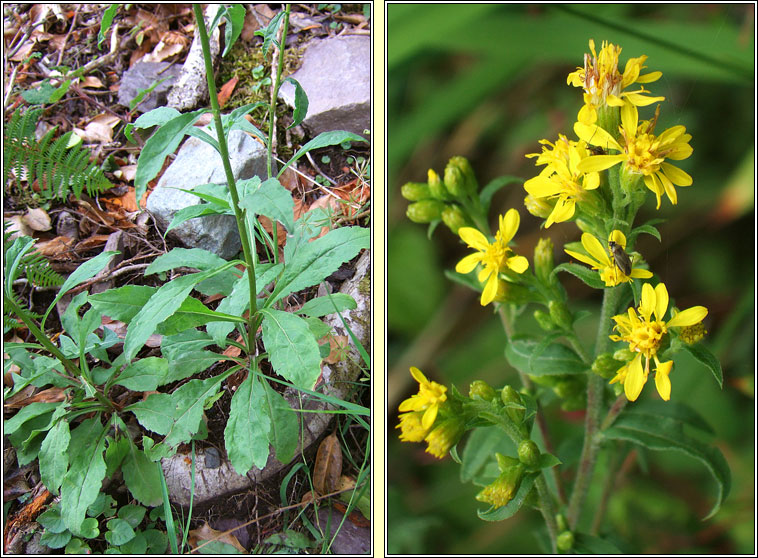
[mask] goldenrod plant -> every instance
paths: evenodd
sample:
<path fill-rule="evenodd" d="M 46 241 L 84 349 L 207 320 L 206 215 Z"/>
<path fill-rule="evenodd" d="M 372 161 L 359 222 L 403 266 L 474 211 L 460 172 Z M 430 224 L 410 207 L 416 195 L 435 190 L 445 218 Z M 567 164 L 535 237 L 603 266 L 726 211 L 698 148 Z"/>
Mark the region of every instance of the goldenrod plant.
<path fill-rule="evenodd" d="M 402 196 L 411 201 L 406 214 L 415 223 L 443 224 L 474 252 L 462 258 L 448 276 L 482 293 L 479 304 L 493 308 L 503 323 L 505 358 L 518 372 L 521 385 L 491 385 L 481 380 L 472 381 L 466 394 L 433 381 L 415 366 L 410 369 L 419 391 L 399 405 L 400 440 L 426 443 L 426 451 L 438 459 L 450 454 L 462 467 L 462 476 L 480 487 L 472 496 L 489 507 L 479 510 L 480 519 L 499 522 L 516 514 L 523 505 L 539 509 L 545 521 L 546 548 L 556 552 L 597 553 L 620 552 L 611 540 L 578 529 L 580 516 L 594 512 L 586 509 L 587 495 L 599 453 L 624 455 L 637 445 L 650 450 L 679 450 L 704 463 L 719 487 L 708 519 L 718 511 L 730 490 L 730 471 L 721 451 L 684 431 L 686 426 L 701 432 L 709 427 L 687 403 L 683 389 L 678 389 L 673 357 L 685 350 L 706 366 L 720 388 L 723 382 L 719 360 L 700 342 L 707 333 L 702 321 L 709 312 L 704 306 L 677 309 L 665 283 L 666 276 L 649 266 L 634 244 L 642 233 L 661 239 L 657 221 L 636 223 L 637 211 L 653 195 L 656 209 L 668 200 L 673 206 L 694 180 L 675 163 L 692 156 L 691 136 L 682 125 L 655 130 L 663 98 L 646 89 L 660 78 L 661 72 L 647 70 L 645 55 L 628 59 L 620 71 L 621 47 L 604 41 L 598 51 L 592 39 L 583 65 L 568 75 L 567 83 L 581 90 L 584 100 L 573 127 L 576 140 L 563 133 L 553 140 L 541 139 L 542 151 L 528 155 L 538 168 L 538 174 L 524 182 L 525 208 L 511 208 L 498 217 L 494 235 L 488 224 L 491 195 L 509 181 L 498 179 L 481 190 L 471 165 L 462 157 L 453 157 L 441 175 L 430 169 L 427 182 L 403 185 Z M 557 401 L 567 411 L 585 410 L 583 447 L 569 492 L 555 469 L 562 462 L 546 450 L 549 433 L 545 409 Z M 542 219 L 545 230 L 555 223 L 572 222 L 581 232 L 581 242 L 569 242 L 562 248 L 563 262 L 556 265 L 552 240 L 544 238 L 537 243 L 531 262 L 515 243 L 522 217 Z M 575 311 L 560 279 L 564 273 L 603 293 L 597 332 L 591 339 L 576 324 L 583 314 Z M 530 308 L 543 335 L 527 335 L 516 318 Z M 639 113 L 655 103 L 651 119 L 642 119 Z M 656 392 L 642 390 L 651 374 Z M 492 449 L 510 447 L 510 454 Z"/>

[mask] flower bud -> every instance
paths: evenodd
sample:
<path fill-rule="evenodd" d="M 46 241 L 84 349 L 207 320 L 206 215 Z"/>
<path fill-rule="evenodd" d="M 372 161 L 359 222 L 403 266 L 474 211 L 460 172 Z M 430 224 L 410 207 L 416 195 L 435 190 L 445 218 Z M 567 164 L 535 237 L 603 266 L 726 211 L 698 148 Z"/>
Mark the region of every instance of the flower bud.
<path fill-rule="evenodd" d="M 571 550 L 573 546 L 574 542 L 574 534 L 570 531 L 566 530 L 559 534 L 556 540 L 556 545 L 558 550 L 565 552 Z"/>
<path fill-rule="evenodd" d="M 501 454 L 495 454 L 498 459 L 498 464 L 501 469 L 501 473 L 495 481 L 485 487 L 475 498 L 479 501 L 484 502 L 496 507 L 501 507 L 506 505 L 513 497 L 517 491 L 524 472 L 524 465 L 517 462 L 513 463 L 514 459 L 503 456 L 497 457 Z"/>
<path fill-rule="evenodd" d="M 432 197 L 438 200 L 447 201 L 453 200 L 448 192 L 441 178 L 433 169 L 429 169 L 428 174 L 428 184 Z"/>
<path fill-rule="evenodd" d="M 539 464 L 540 450 L 534 441 L 528 439 L 521 441 L 518 447 L 518 454 L 520 462 L 531 468 L 535 467 Z"/>
<path fill-rule="evenodd" d="M 533 314 L 535 319 L 539 325 L 543 330 L 548 332 L 553 331 L 557 329 L 555 324 L 552 319 L 548 313 L 541 309 L 536 309 Z"/>
<path fill-rule="evenodd" d="M 546 202 L 546 198 L 536 198 L 529 194 L 524 198 L 524 204 L 528 212 L 534 216 L 539 218 L 546 219 L 551 213 L 553 208 L 550 204 Z"/>
<path fill-rule="evenodd" d="M 453 445 L 457 444 L 465 432 L 465 427 L 460 417 L 456 416 L 436 421 L 435 426 L 425 438 L 428 445 L 426 451 L 437 458 L 442 459 L 448 452 Z"/>
<path fill-rule="evenodd" d="M 404 198 L 410 201 L 418 201 L 432 197 L 428 184 L 415 182 L 408 182 L 401 187 L 401 193 Z"/>
<path fill-rule="evenodd" d="M 455 204 L 448 204 L 442 211 L 441 216 L 442 220 L 454 234 L 458 234 L 458 231 L 461 227 L 470 226 L 465 214 L 459 206 Z"/>
<path fill-rule="evenodd" d="M 623 364 L 623 363 L 613 358 L 613 354 L 609 353 L 603 353 L 597 356 L 591 367 L 592 371 L 596 374 L 604 378 L 608 379 L 612 378 Z"/>
<path fill-rule="evenodd" d="M 505 406 L 507 415 L 514 423 L 519 424 L 523 422 L 525 414 L 525 408 L 520 408 L 513 405 L 519 405 L 523 406 L 523 400 L 518 392 L 511 385 L 506 385 L 501 392 L 501 399 Z"/>
<path fill-rule="evenodd" d="M 475 196 L 478 191 L 478 183 L 469 162 L 466 158 L 460 156 L 456 156 L 451 158 L 446 166 L 444 180 L 448 191 L 457 197 L 462 196 Z"/>
<path fill-rule="evenodd" d="M 483 380 L 476 380 L 470 384 L 469 395 L 470 399 L 480 399 L 486 401 L 493 401 L 497 396 L 495 390 Z"/>
<path fill-rule="evenodd" d="M 707 332 L 704 325 L 700 322 L 693 325 L 682 327 L 679 335 L 680 339 L 688 345 L 692 345 L 702 340 Z"/>
<path fill-rule="evenodd" d="M 431 199 L 427 199 L 421 201 L 415 202 L 409 205 L 406 211 L 407 217 L 412 221 L 418 223 L 429 223 L 440 218 L 445 205 L 439 201 Z"/>
<path fill-rule="evenodd" d="M 555 300 L 551 300 L 548 305 L 551 318 L 556 325 L 565 330 L 571 330 L 573 321 L 571 314 L 565 303 Z"/>
<path fill-rule="evenodd" d="M 568 525 L 565 517 L 563 514 L 559 513 L 555 517 L 558 530 L 563 531 L 567 530 L 568 529 Z"/>
<path fill-rule="evenodd" d="M 534 251 L 534 265 L 535 273 L 538 278 L 544 284 L 548 284 L 550 276 L 554 268 L 553 244 L 551 238 L 548 237 L 540 239 Z"/>
<path fill-rule="evenodd" d="M 613 354 L 614 359 L 623 363 L 629 362 L 634 359 L 635 353 L 631 351 L 627 348 L 617 350 Z"/>

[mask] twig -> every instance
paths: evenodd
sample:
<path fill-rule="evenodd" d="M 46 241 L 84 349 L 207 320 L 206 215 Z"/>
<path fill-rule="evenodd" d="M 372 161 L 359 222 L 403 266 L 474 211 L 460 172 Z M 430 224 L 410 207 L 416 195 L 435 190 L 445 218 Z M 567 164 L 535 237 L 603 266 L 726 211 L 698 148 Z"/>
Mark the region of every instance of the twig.
<path fill-rule="evenodd" d="M 74 11 L 70 28 L 65 37 L 62 46 L 61 46 L 56 66 L 61 66 L 63 56 L 65 51 L 66 45 L 71 34 L 75 27 L 78 16 L 80 6 L 81 5 L 77 4 Z"/>
<path fill-rule="evenodd" d="M 306 157 L 317 172 L 318 174 L 330 182 L 332 185 L 337 186 L 337 183 L 332 179 L 322 172 L 311 156 L 310 152 L 306 152 Z"/>

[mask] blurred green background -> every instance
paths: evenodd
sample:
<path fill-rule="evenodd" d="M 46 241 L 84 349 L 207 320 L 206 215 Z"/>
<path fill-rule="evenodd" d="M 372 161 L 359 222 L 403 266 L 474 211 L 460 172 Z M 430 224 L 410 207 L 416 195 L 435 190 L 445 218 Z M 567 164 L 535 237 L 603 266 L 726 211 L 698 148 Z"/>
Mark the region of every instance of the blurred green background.
<path fill-rule="evenodd" d="M 713 503 L 715 484 L 700 463 L 675 452 L 648 453 L 624 463 L 600 533 L 615 533 L 623 550 L 630 553 L 754 553 L 755 343 L 754 318 L 755 261 L 754 172 L 755 95 L 754 86 L 754 5 L 536 5 L 387 5 L 388 261 L 388 553 L 539 553 L 533 532 L 544 524 L 536 512 L 524 510 L 507 521 L 489 524 L 477 518 L 476 486 L 459 482 L 459 467 L 449 457 L 440 462 L 424 452 L 424 445 L 397 441 L 397 404 L 417 390 L 407 368 L 417 365 L 429 378 L 467 393 L 470 380 L 483 379 L 497 387 L 519 381 L 504 359 L 502 329 L 491 307 L 481 308 L 477 294 L 452 284 L 442 275 L 469 251 L 442 225 L 428 240 L 426 226 L 408 222 L 399 188 L 407 181 L 425 181 L 428 167 L 441 173 L 451 155 L 468 157 L 482 185 L 503 174 L 529 178 L 538 173 L 524 154 L 540 151 L 539 139 L 555 140 L 560 132 L 574 139 L 572 126 L 582 102 L 581 91 L 566 84 L 566 75 L 582 64 L 591 37 L 599 50 L 603 39 L 621 46 L 620 70 L 629 58 L 647 54 L 648 71 L 662 70 L 663 77 L 645 88 L 665 97 L 656 132 L 681 123 L 693 137 L 694 154 L 679 165 L 695 178 L 692 188 L 678 189 L 679 203 L 674 207 L 665 197 L 658 212 L 652 194 L 639 214 L 637 224 L 659 216 L 668 220 L 660 228 L 663 241 L 643 235 L 635 246 L 665 282 L 679 309 L 700 304 L 708 308 L 706 345 L 721 359 L 725 379 L 722 391 L 707 370 L 692 359 L 678 358 L 672 375 L 672 398 L 688 403 L 706 418 L 716 431 L 713 441 L 726 457 L 732 472 L 732 492 L 715 518 L 701 522 Z M 495 197 L 491 217 L 515 206 L 521 215 L 517 252 L 532 260 L 536 241 L 547 234 L 554 240 L 556 262 L 568 261 L 561 246 L 581 236 L 573 222 L 555 225 L 545 232 L 523 206 L 524 190 L 519 184 L 507 187 Z M 582 413 L 564 413 L 554 406 L 547 414 L 558 457 L 569 465 L 581 444 Z M 576 309 L 599 310 L 600 295 L 566 274 L 559 275 Z M 587 507 L 593 509 L 607 463 L 600 459 Z M 520 317 L 519 327 L 533 328 L 532 307 Z M 580 322 L 594 340 L 595 325 L 590 317 Z M 641 398 L 658 398 L 651 380 Z M 655 106 L 640 109 L 641 118 L 652 118 Z M 560 469 L 566 483 L 574 470 Z"/>

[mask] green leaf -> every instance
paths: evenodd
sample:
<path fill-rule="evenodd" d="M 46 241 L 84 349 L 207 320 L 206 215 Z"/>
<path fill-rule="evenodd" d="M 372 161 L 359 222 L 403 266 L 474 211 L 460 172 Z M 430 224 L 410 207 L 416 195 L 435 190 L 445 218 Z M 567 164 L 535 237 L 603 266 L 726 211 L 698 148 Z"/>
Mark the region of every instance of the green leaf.
<path fill-rule="evenodd" d="M 243 475 L 247 474 L 254 464 L 260 470 L 265 466 L 269 455 L 269 437 L 270 419 L 265 401 L 264 389 L 256 373 L 251 371 L 233 395 L 228 419 L 224 434 L 225 446 L 231 463 L 238 474 Z"/>
<path fill-rule="evenodd" d="M 225 214 L 229 211 L 209 203 L 192 205 L 179 209 L 175 214 L 167 228 L 166 233 L 179 226 L 188 220 L 208 215 L 214 215 Z"/>
<path fill-rule="evenodd" d="M 241 181 L 240 189 L 247 188 L 251 192 L 240 199 L 239 206 L 251 213 L 257 215 L 264 215 L 283 224 L 290 233 L 294 230 L 294 204 L 291 193 L 275 178 L 270 178 L 261 183 L 258 176 L 245 181 Z M 256 183 L 260 183 L 258 187 Z"/>
<path fill-rule="evenodd" d="M 555 267 L 552 273 L 556 273 L 560 271 L 568 272 L 578 278 L 587 285 L 595 289 L 605 289 L 605 283 L 601 280 L 598 272 L 582 265 L 570 263 L 564 263 Z"/>
<path fill-rule="evenodd" d="M 225 46 L 222 57 L 226 56 L 240 35 L 244 25 L 245 15 L 245 8 L 240 4 L 235 4 L 226 7 L 226 12 L 224 16 L 228 23 L 227 24 L 225 30 Z"/>
<path fill-rule="evenodd" d="M 157 176 L 163 166 L 166 157 L 174 152 L 188 131 L 202 114 L 206 113 L 209 109 L 203 109 L 180 115 L 164 123 L 145 143 L 138 160 L 138 165 L 135 177 L 135 192 L 137 203 L 141 200 L 146 190 L 148 182 Z"/>
<path fill-rule="evenodd" d="M 133 124 L 134 127 L 138 129 L 146 129 L 155 126 L 160 126 L 181 115 L 179 111 L 170 107 L 158 107 L 138 117 Z"/>
<path fill-rule="evenodd" d="M 532 356 L 539 344 L 536 340 L 529 338 L 522 338 L 514 337 L 506 346 L 505 354 L 509 364 L 526 374 L 538 376 L 545 375 L 576 374 L 583 374 L 589 368 L 573 350 L 563 345 L 555 343 L 548 346 L 538 357 L 533 359 Z"/>
<path fill-rule="evenodd" d="M 59 406 L 59 403 L 35 402 L 21 408 L 14 416 L 4 422 L 3 429 L 4 434 L 13 434 L 26 422 L 36 417 L 49 413 L 52 415 L 53 411 Z"/>
<path fill-rule="evenodd" d="M 518 490 L 509 503 L 504 506 L 497 508 L 492 507 L 490 510 L 483 512 L 478 509 L 477 513 L 480 519 L 487 521 L 501 521 L 514 515 L 518 512 L 532 487 L 536 478 L 539 473 L 528 473 L 523 476 Z"/>
<path fill-rule="evenodd" d="M 622 554 L 622 551 L 612 542 L 606 539 L 581 533 L 575 533 L 575 539 L 572 549 L 576 554 L 597 555 Z"/>
<path fill-rule="evenodd" d="M 263 310 L 262 333 L 264 344 L 269 355 L 269 359 L 275 371 L 296 386 L 312 390 L 321 372 L 320 364 L 321 359 L 317 342 L 311 333 L 306 322 L 300 317 L 290 313 L 269 308 Z"/>
<path fill-rule="evenodd" d="M 61 287 L 57 295 L 43 316 L 41 329 L 44 329 L 44 324 L 48 315 L 63 296 L 67 292 L 76 286 L 93 277 L 104 268 L 113 256 L 120 253 L 116 251 L 101 252 L 95 257 L 86 261 L 82 264 L 69 276 Z"/>
<path fill-rule="evenodd" d="M 129 523 L 119 518 L 110 519 L 106 524 L 108 530 L 104 535 L 106 539 L 111 545 L 118 546 L 126 543 L 133 539 L 135 535 L 133 528 L 129 524 Z"/>
<path fill-rule="evenodd" d="M 638 401 L 632 406 L 627 406 L 624 412 L 628 414 L 643 415 L 654 417 L 661 416 L 665 416 L 680 422 L 707 434 L 715 434 L 713 428 L 706 422 L 704 418 L 687 404 L 676 401 L 668 401 L 649 399 L 650 400 Z"/>
<path fill-rule="evenodd" d="M 102 18 L 99 32 L 98 33 L 98 41 L 97 45 L 99 49 L 101 45 L 105 38 L 105 32 L 108 30 L 119 7 L 119 4 L 113 4 L 108 6 L 104 12 Z"/>
<path fill-rule="evenodd" d="M 129 406 L 124 409 L 133 412 L 140 424 L 149 430 L 158 434 L 165 435 L 170 431 L 173 423 L 174 407 L 170 394 L 159 393 L 152 394 L 144 400 Z"/>
<path fill-rule="evenodd" d="M 263 54 L 265 58 L 272 43 L 277 44 L 276 37 L 279 25 L 285 13 L 283 10 L 275 15 L 264 29 L 255 31 L 255 35 L 262 36 L 264 39 L 262 47 Z"/>
<path fill-rule="evenodd" d="M 462 482 L 472 482 L 480 486 L 485 485 L 497 478 L 499 470 L 493 456 L 497 452 L 507 455 L 516 455 L 516 446 L 499 426 L 487 426 L 474 429 L 469 438 L 463 451 L 460 477 Z"/>
<path fill-rule="evenodd" d="M 72 534 L 68 530 L 61 533 L 50 533 L 46 532 L 41 535 L 40 539 L 40 543 L 51 548 L 60 548 L 64 546 L 71 540 Z"/>
<path fill-rule="evenodd" d="M 357 303 L 351 296 L 343 293 L 335 293 L 328 296 L 314 298 L 306 302 L 297 312 L 310 317 L 319 317 L 334 313 L 357 308 Z"/>
<path fill-rule="evenodd" d="M 130 364 L 119 374 L 117 379 L 114 383 L 125 387 L 130 390 L 138 392 L 152 391 L 156 390 L 158 386 L 163 385 L 168 371 L 168 362 L 166 359 L 157 357 L 144 357 Z"/>
<path fill-rule="evenodd" d="M 244 324 L 246 320 L 240 316 L 218 312 L 209 309 L 198 300 L 191 297 L 187 297 L 175 313 L 158 326 L 157 331 L 163 335 L 174 335 L 188 329 L 197 327 L 212 322 L 221 321 Z"/>
<path fill-rule="evenodd" d="M 220 268 L 200 273 L 191 274 L 179 277 L 160 287 L 151 297 L 148 302 L 134 317 L 127 332 L 124 344 L 124 353 L 127 361 L 131 360 L 155 330 L 158 324 L 162 322 L 178 310 L 184 300 L 189 294 L 197 283 L 235 265 L 230 262 Z"/>
<path fill-rule="evenodd" d="M 167 271 L 182 267 L 196 268 L 202 271 L 207 271 L 227 264 L 228 262 L 216 254 L 207 250 L 196 248 L 189 249 L 177 247 L 166 253 L 156 258 L 145 270 L 144 275 L 148 275 Z"/>
<path fill-rule="evenodd" d="M 643 233 L 648 234 L 657 238 L 661 243 L 661 236 L 659 231 L 654 227 L 649 224 L 644 224 L 632 230 L 630 233 L 628 241 L 632 244 L 638 235 Z"/>
<path fill-rule="evenodd" d="M 84 422 L 72 432 L 72 440 L 70 446 L 70 450 L 72 458 L 70 468 L 63 480 L 61 488 L 61 513 L 68 529 L 74 534 L 80 535 L 87 509 L 95 500 L 100 492 L 102 480 L 105 476 L 106 468 L 103 456 L 105 449 L 105 436 L 108 430 L 100 422 L 99 417 L 95 417 Z"/>
<path fill-rule="evenodd" d="M 67 450 L 70 442 L 70 434 L 68 422 L 65 420 L 59 420 L 57 424 L 50 429 L 41 446 L 39 454 L 39 466 L 41 479 L 46 488 L 53 494 L 57 495 L 62 482 L 69 465 L 69 455 Z"/>
<path fill-rule="evenodd" d="M 480 201 L 485 210 L 485 215 L 489 208 L 492 198 L 497 191 L 506 186 L 513 183 L 521 184 L 525 181 L 521 178 L 513 176 L 502 176 L 494 179 L 482 189 L 479 195 Z"/>
<path fill-rule="evenodd" d="M 169 78 L 164 78 L 159 80 L 155 80 L 145 89 L 140 89 L 137 94 L 129 103 L 129 108 L 131 112 L 142 102 L 144 98 L 148 95 L 157 87 Z"/>
<path fill-rule="evenodd" d="M 146 506 L 158 506 L 162 500 L 160 481 L 161 470 L 160 465 L 149 460 L 143 451 L 138 448 L 131 442 L 129 451 L 121 467 L 126 485 L 133 496 L 142 504 Z M 135 528 L 139 523 L 135 525 L 133 521 L 129 522 Z M 145 508 L 141 508 L 143 516 Z M 119 512 L 120 516 L 123 508 Z"/>
<path fill-rule="evenodd" d="M 687 435 L 683 431 L 682 422 L 667 416 L 637 413 L 624 411 L 610 427 L 602 432 L 602 436 L 607 439 L 630 441 L 652 450 L 660 451 L 665 450 L 680 451 L 702 462 L 710 472 L 717 484 L 717 497 L 714 505 L 710 512 L 703 520 L 713 517 L 719 510 L 723 501 L 729 493 L 731 485 L 731 476 L 728 464 L 719 450 Z"/>
<path fill-rule="evenodd" d="M 306 92 L 305 91 L 297 80 L 291 77 L 288 77 L 283 81 L 292 83 L 294 87 L 295 91 L 293 121 L 291 125 L 286 129 L 290 129 L 300 124 L 306 118 L 309 104 Z"/>
<path fill-rule="evenodd" d="M 539 461 L 537 469 L 546 469 L 554 467 L 562 463 L 557 457 L 549 453 L 541 453 L 539 457 Z"/>
<path fill-rule="evenodd" d="M 276 457 L 281 463 L 286 464 L 291 461 L 297 448 L 299 439 L 299 422 L 298 415 L 281 395 L 270 386 L 267 381 L 262 380 L 268 415 L 271 419 L 270 424 L 269 440 L 274 449 Z"/>
<path fill-rule="evenodd" d="M 692 355 L 697 360 L 708 368 L 718 383 L 719 387 L 723 389 L 723 372 L 719 361 L 713 353 L 705 346 L 701 344 L 694 345 L 684 345 L 684 349 Z"/>
<path fill-rule="evenodd" d="M 269 306 L 286 295 L 317 284 L 337 270 L 341 264 L 352 259 L 362 250 L 370 248 L 370 231 L 364 228 L 356 227 L 342 227 L 328 233 L 324 236 L 311 242 L 300 244 L 294 254 L 288 253 L 285 245 L 285 260 L 287 264 L 283 273 L 267 302 Z"/>
<path fill-rule="evenodd" d="M 110 289 L 104 292 L 88 296 L 87 300 L 90 304 L 104 315 L 106 315 L 115 320 L 119 320 L 128 324 L 139 311 L 145 306 L 152 295 L 157 291 L 156 287 L 137 285 L 126 285 L 119 288 Z"/>
<path fill-rule="evenodd" d="M 313 150 L 333 145 L 338 145 L 346 141 L 350 141 L 368 143 L 366 139 L 353 133 L 345 131 L 331 131 L 329 132 L 323 132 L 300 148 L 293 156 L 280 170 L 277 176 L 278 179 L 286 169 L 301 157 L 307 153 Z"/>

